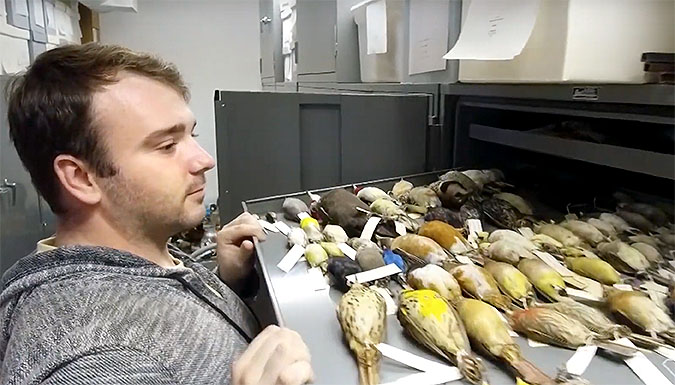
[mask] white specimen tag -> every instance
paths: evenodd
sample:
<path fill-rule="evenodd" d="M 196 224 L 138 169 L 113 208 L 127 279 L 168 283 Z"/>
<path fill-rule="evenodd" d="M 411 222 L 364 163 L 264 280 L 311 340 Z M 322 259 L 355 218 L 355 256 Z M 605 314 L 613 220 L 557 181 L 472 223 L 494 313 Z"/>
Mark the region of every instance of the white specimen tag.
<path fill-rule="evenodd" d="M 664 294 L 668 294 L 669 292 L 667 287 L 656 283 L 653 281 L 648 281 L 641 285 L 641 288 L 643 288 L 647 290 L 651 290 Z"/>
<path fill-rule="evenodd" d="M 315 202 L 320 200 L 322 198 L 317 194 L 313 193 L 309 191 L 307 191 L 307 193 L 311 200 Z"/>
<path fill-rule="evenodd" d="M 269 222 L 265 220 L 259 219 L 258 221 L 259 223 L 265 230 L 277 233 L 279 233 L 279 231 L 276 226 Z"/>
<path fill-rule="evenodd" d="M 473 234 L 477 237 L 479 233 L 483 232 L 482 222 L 478 219 L 467 219 L 466 224 L 468 228 L 469 234 L 470 237 L 472 233 Z"/>
<path fill-rule="evenodd" d="M 574 273 L 569 270 L 564 266 L 554 257 L 550 254 L 546 252 L 542 252 L 536 250 L 532 252 L 550 267 L 563 276 L 574 276 Z"/>
<path fill-rule="evenodd" d="M 320 268 L 318 267 L 314 267 L 307 270 L 308 277 L 311 286 L 314 291 L 318 291 L 328 289 L 329 286 Z"/>
<path fill-rule="evenodd" d="M 675 361 L 675 349 L 669 347 L 663 346 L 659 346 L 661 347 L 657 347 L 654 351 L 660 355 L 671 360 Z"/>
<path fill-rule="evenodd" d="M 306 218 L 310 217 L 310 215 L 306 212 L 299 212 L 297 215 L 297 216 L 301 221 Z"/>
<path fill-rule="evenodd" d="M 411 374 L 403 377 L 391 382 L 380 384 L 383 385 L 435 385 L 446 384 L 460 379 L 463 377 L 457 368 L 453 368 L 453 370 L 438 372 L 426 372 Z"/>
<path fill-rule="evenodd" d="M 306 249 L 300 245 L 296 244 L 290 249 L 278 264 L 277 267 L 283 271 L 287 273 L 291 270 L 303 255 Z"/>
<path fill-rule="evenodd" d="M 289 226 L 287 225 L 282 221 L 279 221 L 275 222 L 275 225 L 280 232 L 281 230 L 281 233 L 287 236 L 290 232 L 291 230 Z"/>
<path fill-rule="evenodd" d="M 602 298 L 600 297 L 595 296 L 585 291 L 570 288 L 566 288 L 565 290 L 569 297 L 573 299 L 577 299 L 597 302 L 602 301 Z"/>
<path fill-rule="evenodd" d="M 576 276 L 574 279 L 579 280 L 585 284 L 585 287 L 583 287 L 583 290 L 595 297 L 601 298 L 604 296 L 604 292 L 603 285 L 597 281 L 580 276 Z"/>
<path fill-rule="evenodd" d="M 473 264 L 473 261 L 468 257 L 461 255 L 455 255 L 455 259 L 459 262 L 463 264 Z"/>
<path fill-rule="evenodd" d="M 631 285 L 625 284 L 614 284 L 613 287 L 619 290 L 626 291 L 633 291 L 633 289 Z"/>
<path fill-rule="evenodd" d="M 383 356 L 404 364 L 412 368 L 425 372 L 454 372 L 455 370 L 459 373 L 457 367 L 442 364 L 429 360 L 406 351 L 384 343 L 381 343 L 375 346 L 380 351 Z M 461 376 L 456 379 L 462 378 Z"/>
<path fill-rule="evenodd" d="M 396 221 L 395 224 L 395 229 L 396 233 L 402 236 L 402 235 L 406 235 L 407 231 L 405 225 L 400 222 Z"/>
<path fill-rule="evenodd" d="M 663 268 L 659 268 L 658 270 L 658 274 L 669 279 L 670 280 L 675 280 L 675 274 Z"/>
<path fill-rule="evenodd" d="M 548 344 L 532 340 L 528 338 L 527 340 L 529 346 L 535 348 L 539 347 L 543 347 L 550 346 Z"/>
<path fill-rule="evenodd" d="M 532 229 L 528 227 L 522 227 L 518 229 L 519 233 L 524 236 L 528 240 L 535 236 L 535 235 Z"/>
<path fill-rule="evenodd" d="M 397 310 L 397 306 L 395 302 L 392 297 L 386 289 L 374 285 L 370 287 L 383 297 L 386 305 L 386 313 L 387 315 L 391 315 L 396 314 Z"/>
<path fill-rule="evenodd" d="M 579 347 L 571 358 L 567 361 L 566 365 L 566 369 L 568 373 L 580 376 L 583 374 L 590 364 L 597 351 L 597 346 L 591 345 L 588 345 Z"/>
<path fill-rule="evenodd" d="M 477 240 L 479 238 L 479 234 L 484 231 L 483 230 L 481 221 L 478 219 L 467 219 L 466 224 L 469 232 L 467 240 L 472 247 L 478 247 Z"/>
<path fill-rule="evenodd" d="M 363 229 L 360 238 L 363 239 L 371 240 L 372 237 L 381 219 L 381 217 L 375 216 L 373 216 L 368 220 Z"/>
<path fill-rule="evenodd" d="M 350 275 L 346 276 L 347 280 L 353 283 L 364 283 L 376 280 L 395 274 L 401 273 L 400 269 L 397 265 L 393 264 L 390 264 L 374 269 L 363 272 Z"/>
<path fill-rule="evenodd" d="M 345 243 L 337 243 L 337 246 L 345 255 L 353 260 L 355 260 L 356 255 L 358 251 L 355 250 L 347 244 Z"/>
<path fill-rule="evenodd" d="M 634 356 L 624 359 L 624 361 L 638 377 L 642 380 L 645 385 L 673 385 L 645 355 L 641 352 L 637 352 Z M 636 347 L 631 341 L 626 338 L 622 338 L 614 341 L 625 346 Z"/>

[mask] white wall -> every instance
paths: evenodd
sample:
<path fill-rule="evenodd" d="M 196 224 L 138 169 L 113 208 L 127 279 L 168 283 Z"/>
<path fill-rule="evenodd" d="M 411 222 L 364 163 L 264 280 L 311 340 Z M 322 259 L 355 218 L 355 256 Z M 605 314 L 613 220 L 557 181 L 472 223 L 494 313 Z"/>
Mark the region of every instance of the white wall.
<path fill-rule="evenodd" d="M 101 42 L 124 45 L 132 49 L 154 53 L 176 64 L 190 87 L 192 96 L 190 105 L 198 121 L 198 141 L 212 156 L 216 157 L 215 127 L 213 97 L 215 89 L 238 90 L 261 90 L 259 68 L 259 22 L 258 0 L 138 0 L 138 13 L 113 12 L 100 14 Z M 217 170 L 207 173 L 208 182 L 205 203 L 215 202 L 218 196 Z"/>

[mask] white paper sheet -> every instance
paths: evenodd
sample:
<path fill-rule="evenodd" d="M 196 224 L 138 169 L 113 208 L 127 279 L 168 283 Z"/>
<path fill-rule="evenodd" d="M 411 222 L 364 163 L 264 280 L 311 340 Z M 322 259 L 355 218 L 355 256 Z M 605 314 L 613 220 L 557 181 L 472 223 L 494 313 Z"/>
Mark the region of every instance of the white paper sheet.
<path fill-rule="evenodd" d="M 446 69 L 447 64 L 443 57 L 448 48 L 449 0 L 410 0 L 409 21 L 409 71 L 410 75 Z"/>
<path fill-rule="evenodd" d="M 382 54 L 387 52 L 387 25 L 386 0 L 378 0 L 366 5 L 367 50 L 367 54 Z"/>
<path fill-rule="evenodd" d="M 360 238 L 370 240 L 372 237 L 381 219 L 381 217 L 374 216 L 370 218 L 369 218 L 362 231 Z"/>
<path fill-rule="evenodd" d="M 36 25 L 44 28 L 46 26 L 43 4 L 42 0 L 29 0 L 32 1 L 33 7 L 35 10 L 35 14 L 34 16 Z"/>
<path fill-rule="evenodd" d="M 278 230 L 285 235 L 286 235 L 287 237 L 291 230 L 289 226 L 287 225 L 282 221 L 278 221 L 274 223 Z"/>
<path fill-rule="evenodd" d="M 409 352 L 384 343 L 379 343 L 376 347 L 382 355 L 388 358 L 404 364 L 412 368 L 425 372 L 453 372 L 458 369 L 453 366 L 449 366 L 432 361 Z"/>
<path fill-rule="evenodd" d="M 541 0 L 471 0 L 466 18 L 463 23 L 459 38 L 454 46 L 443 58 L 447 59 L 504 60 L 510 60 L 521 53 L 531 34 L 536 20 Z"/>
<path fill-rule="evenodd" d="M 16 8 L 14 10 L 15 14 L 23 16 L 28 16 L 29 14 L 28 6 L 27 1 L 29 0 L 18 0 L 14 2 L 14 4 Z"/>
<path fill-rule="evenodd" d="M 288 273 L 295 265 L 304 254 L 305 248 L 301 246 L 296 244 L 290 249 L 278 264 L 277 267 L 286 273 Z"/>
<path fill-rule="evenodd" d="M 529 346 L 534 348 L 541 347 L 546 347 L 551 345 L 537 341 L 532 340 L 528 338 L 527 341 Z"/>
<path fill-rule="evenodd" d="M 346 276 L 347 281 L 355 283 L 364 283 L 380 279 L 389 276 L 396 274 L 401 273 L 400 268 L 394 264 L 387 264 L 387 265 L 374 269 L 363 272 L 350 275 Z"/>
<path fill-rule="evenodd" d="M 392 382 L 384 383 L 380 385 L 435 385 L 451 383 L 460 379 L 463 377 L 457 368 L 455 371 L 427 372 L 417 373 L 405 376 Z"/>
<path fill-rule="evenodd" d="M 395 230 L 397 234 L 402 235 L 400 236 L 406 235 L 407 231 L 405 226 L 403 223 L 396 221 L 395 224 Z"/>
<path fill-rule="evenodd" d="M 356 255 L 357 251 L 352 248 L 352 247 L 345 243 L 338 243 L 337 246 L 345 255 L 353 260 L 355 260 Z"/>
<path fill-rule="evenodd" d="M 307 270 L 308 280 L 310 283 L 310 285 L 314 291 L 318 291 L 328 289 L 329 285 L 327 281 L 325 276 L 323 275 L 322 270 L 318 267 L 314 267 Z"/>
<path fill-rule="evenodd" d="M 673 385 L 646 356 L 641 352 L 637 352 L 635 355 L 629 358 L 625 358 L 624 361 L 638 377 L 642 380 L 645 385 Z M 635 347 L 635 345 L 625 337 L 615 341 L 618 343 L 626 346 Z"/>
<path fill-rule="evenodd" d="M 57 7 L 54 11 L 55 21 L 55 25 L 57 32 L 57 36 L 66 36 L 66 31 L 70 29 L 70 22 L 67 14 L 62 10 Z"/>
<path fill-rule="evenodd" d="M 566 369 L 568 373 L 580 376 L 583 374 L 590 364 L 597 351 L 597 346 L 590 345 L 578 347 L 575 353 L 566 363 Z"/>
<path fill-rule="evenodd" d="M 46 20 L 47 27 L 53 30 L 54 31 L 56 31 L 55 8 L 54 4 L 46 1 L 45 0 L 44 4 Z"/>
<path fill-rule="evenodd" d="M 30 63 L 30 60 L 27 40 L 23 39 L 0 35 L 0 57 L 2 70 L 0 73 L 13 74 L 17 73 L 27 68 Z"/>

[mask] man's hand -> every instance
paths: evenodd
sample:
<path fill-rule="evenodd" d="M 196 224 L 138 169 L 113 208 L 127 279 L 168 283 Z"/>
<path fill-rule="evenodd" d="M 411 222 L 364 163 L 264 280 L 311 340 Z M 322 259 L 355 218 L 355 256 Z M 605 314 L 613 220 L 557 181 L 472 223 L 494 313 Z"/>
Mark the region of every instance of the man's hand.
<path fill-rule="evenodd" d="M 265 234 L 262 228 L 255 218 L 250 213 L 243 213 L 220 230 L 217 235 L 217 249 L 218 271 L 220 278 L 234 290 L 239 290 L 242 286 L 246 278 L 249 277 L 253 267 L 253 260 L 252 256 L 254 249 L 252 237 L 256 237 L 261 241 L 265 239 Z"/>
<path fill-rule="evenodd" d="M 232 372 L 232 385 L 300 385 L 313 382 L 314 373 L 311 367 L 309 350 L 298 333 L 289 329 L 281 328 L 275 325 L 270 325 L 255 338 L 237 361 L 233 363 Z"/>

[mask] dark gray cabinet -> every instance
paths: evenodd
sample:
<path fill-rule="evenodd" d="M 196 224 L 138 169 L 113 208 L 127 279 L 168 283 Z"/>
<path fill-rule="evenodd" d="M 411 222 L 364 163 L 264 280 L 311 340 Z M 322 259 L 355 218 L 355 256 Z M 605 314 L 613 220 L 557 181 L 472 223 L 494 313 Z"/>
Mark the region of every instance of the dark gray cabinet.
<path fill-rule="evenodd" d="M 421 172 L 427 170 L 427 117 L 431 98 L 422 94 L 375 94 L 371 95 L 250 92 L 229 92 L 221 91 L 216 93 L 215 107 L 219 187 L 219 199 L 222 220 L 229 220 L 241 211 L 242 200 L 307 190 L 336 185 Z"/>
<path fill-rule="evenodd" d="M 38 195 L 31 182 L 30 177 L 24 168 L 9 138 L 9 130 L 7 122 L 7 106 L 4 98 L 0 98 L 0 275 L 4 272 L 19 259 L 34 250 L 37 241 L 46 236 L 48 231 L 53 228 L 52 216 L 48 214 L 49 209 L 45 204 L 42 208 L 45 215 L 40 213 L 41 205 Z M 0 88 L 4 90 L 8 77 L 0 76 Z M 42 222 L 47 222 L 45 227 Z"/>
<path fill-rule="evenodd" d="M 279 0 L 259 0 L 260 54 L 260 71 L 263 84 L 268 83 L 283 82 L 283 61 L 281 57 L 281 23 L 279 9 Z"/>

